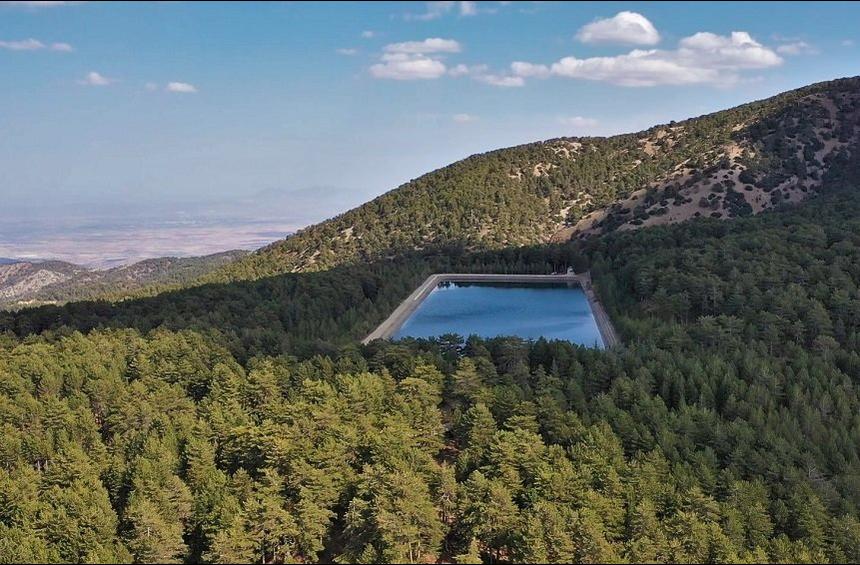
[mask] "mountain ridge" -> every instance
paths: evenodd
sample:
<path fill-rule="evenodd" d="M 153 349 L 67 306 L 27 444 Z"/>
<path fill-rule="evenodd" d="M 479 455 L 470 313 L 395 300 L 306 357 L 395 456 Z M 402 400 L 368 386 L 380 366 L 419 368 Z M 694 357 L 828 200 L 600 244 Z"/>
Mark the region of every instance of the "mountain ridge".
<path fill-rule="evenodd" d="M 322 270 L 346 262 L 365 261 L 452 243 L 475 249 L 492 249 L 549 242 L 705 216 L 726 219 L 800 201 L 816 193 L 829 169 L 857 143 L 860 124 L 860 77 L 851 77 L 818 83 L 722 111 L 612 137 L 556 138 L 473 155 L 410 181 L 358 207 L 300 231 L 200 278 L 199 283 L 254 279 L 281 273 Z"/>
<path fill-rule="evenodd" d="M 818 193 L 827 175 L 836 175 L 860 139 L 860 76 L 813 84 L 729 109 L 611 137 L 555 138 L 472 155 L 412 180 L 361 205 L 231 261 L 213 262 L 178 277 L 150 278 L 139 284 L 104 284 L 78 276 L 82 283 L 63 290 L 69 276 L 47 279 L 24 299 L 0 296 L 0 306 L 22 307 L 73 300 L 102 299 L 114 301 L 207 284 L 254 280 L 282 274 L 321 271 L 345 264 L 369 262 L 432 249 L 462 248 L 475 251 L 547 244 L 703 217 L 730 219 L 800 202 Z"/>
<path fill-rule="evenodd" d="M 248 253 L 238 249 L 197 257 L 163 257 L 147 259 L 130 264 L 106 269 L 94 269 L 65 261 L 53 260 L 28 261 L 18 260 L 8 263 L 0 263 L 0 308 L 16 308 L 46 304 L 62 303 L 67 301 L 109 297 L 118 298 L 126 294 L 147 289 L 154 292 L 159 287 L 186 283 L 213 269 L 240 258 Z"/>

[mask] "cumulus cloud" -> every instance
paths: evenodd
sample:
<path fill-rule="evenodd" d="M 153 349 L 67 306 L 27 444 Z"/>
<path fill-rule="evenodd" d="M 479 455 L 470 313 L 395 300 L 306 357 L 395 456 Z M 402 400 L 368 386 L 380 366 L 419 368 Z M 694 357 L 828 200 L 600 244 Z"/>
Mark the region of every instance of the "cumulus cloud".
<path fill-rule="evenodd" d="M 474 65 L 470 66 L 462 64 L 458 64 L 448 70 L 448 76 L 457 77 L 468 76 L 475 80 L 492 86 L 503 87 L 520 87 L 525 84 L 525 80 L 520 76 L 491 73 L 486 65 Z"/>
<path fill-rule="evenodd" d="M 649 20 L 641 14 L 629 11 L 622 11 L 611 18 L 601 19 L 584 26 L 578 31 L 576 38 L 583 43 L 617 43 L 633 45 L 656 45 L 660 40 L 660 34 Z"/>
<path fill-rule="evenodd" d="M 521 87 L 525 85 L 525 80 L 519 76 L 502 75 L 492 74 L 480 74 L 475 76 L 475 79 L 486 84 L 493 86 L 509 88 L 510 87 Z"/>
<path fill-rule="evenodd" d="M 107 86 L 113 83 L 117 82 L 116 79 L 106 77 L 95 71 L 91 71 L 82 79 L 78 81 L 79 84 L 87 86 Z"/>
<path fill-rule="evenodd" d="M 401 80 L 426 80 L 439 78 L 445 75 L 448 69 L 440 57 L 445 54 L 461 52 L 461 45 L 453 39 L 429 38 L 422 41 L 410 41 L 390 44 L 385 46 L 379 63 L 370 66 L 370 73 L 374 78 Z M 457 70 L 462 66 L 458 65 Z"/>
<path fill-rule="evenodd" d="M 12 41 L 0 41 L 0 48 L 16 51 L 27 51 L 44 49 L 45 45 L 40 41 L 31 38 L 31 39 Z"/>
<path fill-rule="evenodd" d="M 464 64 L 458 64 L 448 69 L 448 75 L 455 77 L 466 76 L 473 72 L 473 69 L 468 66 Z"/>
<path fill-rule="evenodd" d="M 423 54 L 436 53 L 457 53 L 461 51 L 461 46 L 456 40 L 439 38 L 429 38 L 422 41 L 410 41 L 385 45 L 384 52 L 391 53 Z"/>
<path fill-rule="evenodd" d="M 511 63 L 511 70 L 514 75 L 525 78 L 547 78 L 551 73 L 550 69 L 548 66 L 540 64 L 532 64 L 532 63 L 516 61 L 516 62 Z"/>
<path fill-rule="evenodd" d="M 503 87 L 519 87 L 525 84 L 524 78 L 520 76 L 501 74 L 496 74 L 489 72 L 487 65 L 474 65 L 458 64 L 448 67 L 439 59 L 438 55 L 419 53 L 413 53 L 408 51 L 383 53 L 380 63 L 371 66 L 370 71 L 375 78 L 403 80 L 436 79 L 444 76 L 457 77 L 470 77 L 475 80 L 492 86 Z"/>
<path fill-rule="evenodd" d="M 357 49 L 353 48 L 340 48 L 335 51 L 339 54 L 347 56 L 352 56 L 357 54 L 358 53 Z"/>
<path fill-rule="evenodd" d="M 371 30 L 364 30 L 366 31 L 362 31 L 361 36 L 362 38 L 369 39 L 375 37 L 375 32 Z"/>
<path fill-rule="evenodd" d="M 382 56 L 380 63 L 375 64 L 370 67 L 370 74 L 376 78 L 399 80 L 422 80 L 437 79 L 446 73 L 446 65 L 438 60 L 421 54 L 399 53 L 387 53 Z"/>
<path fill-rule="evenodd" d="M 720 69 L 758 69 L 776 66 L 782 63 L 782 59 L 772 50 L 764 46 L 752 38 L 749 33 L 735 31 L 729 36 L 722 36 L 708 32 L 700 32 L 681 40 L 677 58 L 683 63 L 692 66 L 701 66 Z"/>
<path fill-rule="evenodd" d="M 551 65 L 551 73 L 556 76 L 598 81 L 604 81 L 623 86 L 653 86 L 661 84 L 679 85 L 715 81 L 719 73 L 712 69 L 696 69 L 688 68 L 668 58 L 662 58 L 654 51 L 635 50 L 628 54 L 611 57 L 596 57 L 584 59 L 578 59 L 572 56 L 566 57 Z"/>
<path fill-rule="evenodd" d="M 478 11 L 477 7 L 477 3 L 474 1 L 460 1 L 459 4 L 460 16 L 472 16 L 477 15 Z"/>
<path fill-rule="evenodd" d="M 732 32 L 728 37 L 706 32 L 701 32 L 682 39 L 676 50 L 646 50 L 636 49 L 628 53 L 614 56 L 579 58 L 572 56 L 565 57 L 549 66 L 539 64 L 520 62 L 512 63 L 512 72 L 520 78 L 553 76 L 607 82 L 623 86 L 638 87 L 665 85 L 706 84 L 731 84 L 739 81 L 739 71 L 770 68 L 782 64 L 783 60 L 775 51 L 757 42 L 746 32 Z"/>
<path fill-rule="evenodd" d="M 432 1 L 426 3 L 426 8 L 424 12 L 419 14 L 411 13 L 404 14 L 405 19 L 410 20 L 428 21 L 440 18 L 450 13 L 457 13 L 461 16 L 472 16 L 477 15 L 478 11 L 477 3 L 473 1 Z"/>
<path fill-rule="evenodd" d="M 73 47 L 67 43 L 58 42 L 47 44 L 32 38 L 23 40 L 7 41 L 0 40 L 0 49 L 5 49 L 15 51 L 23 51 L 48 50 L 63 52 L 69 52 L 73 51 Z"/>
<path fill-rule="evenodd" d="M 817 54 L 818 50 L 812 45 L 804 41 L 794 41 L 779 45 L 775 50 L 780 54 L 792 56 L 801 55 L 810 55 Z"/>
<path fill-rule="evenodd" d="M 169 82 L 166 87 L 166 90 L 170 92 L 181 93 L 194 93 L 198 92 L 197 88 L 193 85 L 188 83 L 182 82 Z"/>

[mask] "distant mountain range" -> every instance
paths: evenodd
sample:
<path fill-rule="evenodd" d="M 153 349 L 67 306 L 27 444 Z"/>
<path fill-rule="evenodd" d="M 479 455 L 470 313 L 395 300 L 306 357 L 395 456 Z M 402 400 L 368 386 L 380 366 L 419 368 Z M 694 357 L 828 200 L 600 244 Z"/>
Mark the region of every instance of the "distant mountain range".
<path fill-rule="evenodd" d="M 187 283 L 214 269 L 221 267 L 246 255 L 247 251 L 234 250 L 200 257 L 183 258 L 167 257 L 144 260 L 136 263 L 104 270 L 97 270 L 62 261 L 32 261 L 0 258 L 0 307 L 10 308 L 97 298 L 116 298 L 145 289 L 155 293 L 162 288 Z"/>

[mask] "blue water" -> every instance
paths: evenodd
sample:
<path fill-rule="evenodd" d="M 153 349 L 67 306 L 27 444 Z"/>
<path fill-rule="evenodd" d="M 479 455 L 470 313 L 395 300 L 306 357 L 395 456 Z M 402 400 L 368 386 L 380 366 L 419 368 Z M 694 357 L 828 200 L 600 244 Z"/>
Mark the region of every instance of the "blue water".
<path fill-rule="evenodd" d="M 588 346 L 602 347 L 603 343 L 588 301 L 581 287 L 559 283 L 513 284 L 485 283 L 443 283 L 432 291 L 418 308 L 395 333 L 394 338 L 411 337 L 427 338 L 452 333 L 463 336 L 476 335 L 483 337 L 516 336 L 528 339 L 540 338 L 564 340 Z"/>

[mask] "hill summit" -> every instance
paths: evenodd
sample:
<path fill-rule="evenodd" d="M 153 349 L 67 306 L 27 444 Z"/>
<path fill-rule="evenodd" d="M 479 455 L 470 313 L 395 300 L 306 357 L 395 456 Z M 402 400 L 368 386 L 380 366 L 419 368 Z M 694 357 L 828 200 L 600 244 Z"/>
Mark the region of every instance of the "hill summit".
<path fill-rule="evenodd" d="M 860 78 L 856 77 L 820 83 L 720 112 L 650 128 L 645 131 L 605 138 L 558 138 L 475 155 L 419 177 L 355 209 L 308 228 L 203 277 L 205 282 L 253 279 L 281 273 L 323 270 L 337 265 L 452 244 L 475 249 L 493 249 L 586 237 L 606 232 L 681 221 L 703 216 L 725 219 L 753 214 L 807 199 L 819 191 L 826 176 L 833 173 L 857 145 L 860 122 Z"/>

